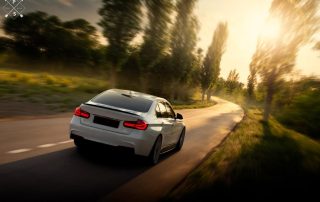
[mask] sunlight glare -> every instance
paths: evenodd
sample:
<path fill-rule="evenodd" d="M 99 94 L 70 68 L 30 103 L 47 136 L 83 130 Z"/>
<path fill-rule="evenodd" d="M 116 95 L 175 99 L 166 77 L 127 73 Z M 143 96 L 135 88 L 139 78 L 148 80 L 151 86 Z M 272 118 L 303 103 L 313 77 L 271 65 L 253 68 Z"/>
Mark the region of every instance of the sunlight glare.
<path fill-rule="evenodd" d="M 260 33 L 260 37 L 264 38 L 265 39 L 271 39 L 273 40 L 277 38 L 280 34 L 281 26 L 279 20 L 275 19 L 268 19 L 262 28 Z"/>

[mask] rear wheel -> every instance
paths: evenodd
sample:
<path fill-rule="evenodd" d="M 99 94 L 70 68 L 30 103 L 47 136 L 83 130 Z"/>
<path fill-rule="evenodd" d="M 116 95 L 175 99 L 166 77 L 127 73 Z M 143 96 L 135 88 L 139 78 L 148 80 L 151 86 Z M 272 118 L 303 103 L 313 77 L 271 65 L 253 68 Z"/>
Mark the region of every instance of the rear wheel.
<path fill-rule="evenodd" d="M 78 149 L 83 149 L 85 146 L 85 140 L 80 138 L 75 138 L 74 141 L 75 146 L 76 145 Z"/>
<path fill-rule="evenodd" d="M 177 151 L 181 150 L 182 147 L 184 143 L 185 135 L 185 131 L 186 131 L 184 127 L 181 133 L 178 141 L 176 146 L 176 150 L 179 150 Z"/>
<path fill-rule="evenodd" d="M 162 142 L 162 138 L 160 135 L 156 140 L 154 144 L 153 148 L 149 156 L 149 160 L 152 165 L 154 165 L 158 163 L 161 149 Z"/>

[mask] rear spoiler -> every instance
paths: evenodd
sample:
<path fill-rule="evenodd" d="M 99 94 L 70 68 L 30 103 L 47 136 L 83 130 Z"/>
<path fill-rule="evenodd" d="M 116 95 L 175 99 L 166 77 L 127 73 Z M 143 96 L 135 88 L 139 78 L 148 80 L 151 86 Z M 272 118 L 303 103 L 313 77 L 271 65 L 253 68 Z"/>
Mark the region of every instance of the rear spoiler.
<path fill-rule="evenodd" d="M 83 104 L 85 105 L 101 108 L 111 110 L 119 112 L 128 114 L 138 116 L 140 115 L 133 113 L 121 110 L 108 107 L 104 106 L 97 105 L 93 104 L 85 103 Z"/>

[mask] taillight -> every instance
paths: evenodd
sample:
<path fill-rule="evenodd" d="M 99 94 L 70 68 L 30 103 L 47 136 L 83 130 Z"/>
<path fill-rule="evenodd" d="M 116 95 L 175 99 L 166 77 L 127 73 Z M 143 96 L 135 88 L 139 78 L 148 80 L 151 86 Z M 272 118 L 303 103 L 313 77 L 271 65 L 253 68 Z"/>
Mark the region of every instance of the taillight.
<path fill-rule="evenodd" d="M 124 121 L 123 125 L 126 127 L 135 129 L 140 130 L 146 130 L 148 126 L 147 122 L 146 122 L 142 120 L 138 120 L 136 121 Z"/>
<path fill-rule="evenodd" d="M 74 115 L 77 116 L 82 117 L 88 119 L 90 117 L 90 113 L 87 112 L 83 110 L 79 107 L 77 107 L 74 112 Z"/>

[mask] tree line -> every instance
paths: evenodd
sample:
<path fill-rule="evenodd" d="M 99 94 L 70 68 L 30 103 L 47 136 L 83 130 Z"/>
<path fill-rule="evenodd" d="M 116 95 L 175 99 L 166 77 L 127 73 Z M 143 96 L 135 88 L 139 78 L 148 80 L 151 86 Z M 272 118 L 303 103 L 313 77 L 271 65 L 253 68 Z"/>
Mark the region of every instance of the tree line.
<path fill-rule="evenodd" d="M 46 60 L 58 60 L 66 62 L 71 60 L 77 63 L 84 63 L 88 65 L 96 65 L 102 62 L 103 54 L 102 48 L 97 41 L 97 29 L 84 19 L 77 19 L 64 22 L 56 16 L 50 15 L 49 14 L 39 11 L 27 14 L 22 18 L 6 18 L 3 23 L 2 28 L 8 37 L 0 37 L 1 51 L 10 51 L 24 57 Z"/>
<path fill-rule="evenodd" d="M 210 93 L 219 76 L 220 70 L 220 61 L 225 50 L 228 33 L 227 23 L 220 23 L 215 30 L 213 38 L 205 57 L 202 56 L 202 50 L 197 48 L 199 24 L 194 11 L 197 0 L 180 0 L 176 1 L 164 0 L 134 0 L 130 1 L 108 0 L 103 0 L 102 5 L 98 12 L 101 18 L 98 24 L 102 28 L 102 32 L 108 43 L 105 47 L 98 42 L 97 29 L 84 19 L 77 19 L 69 21 L 63 21 L 57 17 L 40 11 L 26 14 L 23 18 L 16 19 L 8 18 L 4 20 L 2 27 L 7 37 L 0 37 L 1 51 L 10 51 L 22 57 L 40 59 L 44 61 L 53 61 L 58 60 L 67 63 L 71 61 L 74 63 L 85 64 L 94 68 L 101 68 L 108 73 L 108 81 L 111 87 L 127 88 L 168 97 L 173 100 L 188 100 L 200 85 L 203 93 Z"/>

